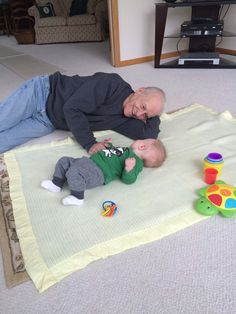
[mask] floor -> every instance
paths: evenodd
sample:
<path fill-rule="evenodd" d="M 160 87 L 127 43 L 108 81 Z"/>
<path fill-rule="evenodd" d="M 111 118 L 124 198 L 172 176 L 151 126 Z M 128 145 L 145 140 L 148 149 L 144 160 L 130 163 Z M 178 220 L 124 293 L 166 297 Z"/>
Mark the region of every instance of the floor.
<path fill-rule="evenodd" d="M 111 58 L 108 41 L 104 43 L 77 43 L 61 44 L 39 45 L 18 45 L 13 37 L 0 36 L 0 44 L 5 45 L 14 49 L 35 57 L 65 70 L 64 73 L 69 75 L 71 74 L 88 75 L 98 71 L 107 72 L 117 72 L 136 89 L 141 86 L 158 86 L 166 92 L 167 98 L 166 111 L 170 111 L 194 103 L 198 103 L 209 106 L 218 111 L 229 110 L 236 115 L 236 108 L 234 105 L 236 102 L 236 94 L 234 91 L 236 83 L 235 69 L 155 69 L 152 62 L 116 68 L 111 65 Z M 5 97 L 24 81 L 13 73 L 0 65 L 0 87 L 1 85 L 0 100 Z"/>

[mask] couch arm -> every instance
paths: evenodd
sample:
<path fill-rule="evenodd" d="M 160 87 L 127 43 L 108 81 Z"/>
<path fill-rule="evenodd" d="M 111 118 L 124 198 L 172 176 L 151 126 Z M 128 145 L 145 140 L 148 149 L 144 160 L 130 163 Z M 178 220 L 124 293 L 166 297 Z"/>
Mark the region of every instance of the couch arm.
<path fill-rule="evenodd" d="M 38 21 L 40 18 L 39 12 L 35 5 L 34 5 L 29 8 L 28 9 L 28 13 L 29 15 L 34 17 L 36 26 L 38 23 Z"/>

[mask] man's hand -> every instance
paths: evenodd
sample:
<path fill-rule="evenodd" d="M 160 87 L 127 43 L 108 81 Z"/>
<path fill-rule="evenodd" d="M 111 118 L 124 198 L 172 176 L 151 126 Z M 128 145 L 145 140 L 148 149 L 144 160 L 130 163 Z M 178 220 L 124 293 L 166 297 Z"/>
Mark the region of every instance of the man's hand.
<path fill-rule="evenodd" d="M 93 146 L 92 145 L 88 152 L 91 155 L 97 153 L 99 151 L 104 149 L 110 145 L 107 145 L 111 142 L 111 138 L 107 138 L 109 139 L 105 139 L 104 141 L 95 143 Z"/>
<path fill-rule="evenodd" d="M 129 172 L 133 169 L 136 164 L 136 159 L 133 157 L 129 158 L 128 157 L 125 161 L 125 169 L 128 173 Z"/>

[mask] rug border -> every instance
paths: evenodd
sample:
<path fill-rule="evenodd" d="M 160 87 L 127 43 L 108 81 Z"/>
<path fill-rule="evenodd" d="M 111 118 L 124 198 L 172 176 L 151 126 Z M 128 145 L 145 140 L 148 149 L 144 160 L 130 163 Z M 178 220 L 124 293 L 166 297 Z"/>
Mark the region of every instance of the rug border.
<path fill-rule="evenodd" d="M 9 58 L 21 55 L 24 55 L 24 52 L 19 51 L 7 46 L 1 44 L 0 46 L 0 50 L 2 46 L 5 50 L 5 48 L 10 51 L 12 52 L 12 54 L 3 56 L 0 55 L 0 60 L 2 59 Z"/>
<path fill-rule="evenodd" d="M 11 253 L 11 251 L 9 245 L 8 239 L 5 222 L 5 218 L 4 220 L 2 205 L 0 203 L 0 244 L 2 255 L 3 265 L 5 277 L 5 281 L 7 288 L 12 288 L 19 284 L 23 283 L 30 280 L 30 278 L 26 272 L 26 271 L 18 273 L 15 273 L 12 266 Z"/>

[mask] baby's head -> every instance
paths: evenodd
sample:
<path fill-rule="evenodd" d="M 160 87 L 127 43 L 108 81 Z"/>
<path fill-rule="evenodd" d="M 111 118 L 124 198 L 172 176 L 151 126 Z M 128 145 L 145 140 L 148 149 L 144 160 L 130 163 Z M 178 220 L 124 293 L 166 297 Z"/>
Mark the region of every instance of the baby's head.
<path fill-rule="evenodd" d="M 159 167 L 164 161 L 166 157 L 166 152 L 165 148 L 163 144 L 160 140 L 156 139 L 145 139 L 143 140 L 138 140 L 134 141 L 131 145 L 132 150 L 134 151 L 136 155 L 142 159 L 145 167 Z"/>

